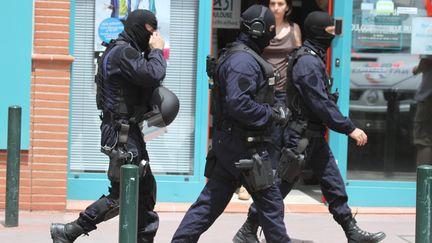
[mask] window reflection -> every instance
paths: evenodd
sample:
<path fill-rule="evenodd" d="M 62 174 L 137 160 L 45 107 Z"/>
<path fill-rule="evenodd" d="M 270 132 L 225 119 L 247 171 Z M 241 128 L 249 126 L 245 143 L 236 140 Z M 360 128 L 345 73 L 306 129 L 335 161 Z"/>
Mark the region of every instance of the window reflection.
<path fill-rule="evenodd" d="M 411 40 L 413 19 L 422 16 L 426 16 L 426 13 L 423 0 L 407 0 L 403 1 L 379 0 L 353 0 L 353 25 L 351 70 L 350 83 L 350 117 L 357 126 L 365 130 L 369 138 L 368 146 L 358 148 L 353 141 L 349 141 L 348 152 L 348 178 L 364 180 L 415 180 L 416 158 L 416 150 L 413 144 L 413 120 L 416 107 L 415 94 L 421 82 L 421 75 L 412 75 L 412 68 L 419 63 L 419 54 L 413 54 Z"/>

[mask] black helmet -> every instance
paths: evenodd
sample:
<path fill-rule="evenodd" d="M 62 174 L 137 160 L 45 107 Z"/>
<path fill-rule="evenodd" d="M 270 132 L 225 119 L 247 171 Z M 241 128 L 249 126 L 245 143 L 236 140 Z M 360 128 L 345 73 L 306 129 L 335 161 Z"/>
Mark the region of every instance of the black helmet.
<path fill-rule="evenodd" d="M 162 116 L 163 122 L 164 120 L 165 125 L 168 125 L 172 123 L 176 117 L 178 113 L 179 109 L 179 100 L 177 96 L 172 92 L 166 88 L 162 86 L 160 86 L 154 90 L 150 101 L 152 107 L 157 106 Z"/>

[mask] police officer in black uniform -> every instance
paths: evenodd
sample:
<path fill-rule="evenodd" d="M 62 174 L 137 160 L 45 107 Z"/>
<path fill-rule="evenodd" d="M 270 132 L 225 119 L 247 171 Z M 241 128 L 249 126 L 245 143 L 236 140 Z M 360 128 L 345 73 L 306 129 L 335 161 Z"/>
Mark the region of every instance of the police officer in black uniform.
<path fill-rule="evenodd" d="M 363 130 L 356 128 L 349 118 L 343 116 L 336 105 L 338 95 L 330 93 L 331 81 L 326 71 L 326 53 L 334 37 L 334 19 L 325 12 L 316 11 L 309 14 L 305 20 L 304 27 L 306 39 L 302 47 L 295 51 L 288 64 L 287 83 L 287 104 L 292 113 L 293 119 L 288 125 L 289 142 L 287 150 L 293 155 L 287 164 L 280 161 L 277 173 L 281 180 L 278 184 L 283 198 L 287 195 L 299 177 L 291 170 L 299 167 L 292 164 L 301 162 L 299 151 L 307 147 L 306 154 L 306 160 L 320 181 L 321 189 L 329 206 L 329 210 L 333 215 L 334 219 L 342 226 L 349 243 L 373 243 L 381 241 L 385 236 L 384 232 L 372 233 L 361 230 L 352 215 L 351 210 L 347 204 L 348 199 L 343 180 L 338 169 L 335 159 L 324 137 L 327 126 L 334 131 L 348 135 L 357 142 L 358 147 L 367 144 L 367 137 Z M 259 243 L 256 233 L 259 223 L 256 208 L 251 207 L 246 221 L 236 234 L 237 243 Z"/>
<path fill-rule="evenodd" d="M 208 175 L 209 179 L 195 203 L 188 210 L 172 239 L 172 243 L 188 243 L 197 242 L 201 234 L 205 232 L 225 209 L 237 187 L 242 184 L 247 188 L 257 206 L 259 216 L 266 240 L 270 243 L 286 243 L 291 241 L 286 232 L 284 221 L 284 205 L 279 191 L 272 181 L 273 175 L 270 161 L 267 149 L 271 140 L 270 126 L 272 122 L 286 122 L 285 110 L 278 107 L 272 107 L 273 88 L 274 80 L 269 78 L 262 65 L 259 55 L 275 34 L 275 18 L 269 9 L 260 5 L 253 5 L 242 13 L 242 27 L 238 39 L 221 54 L 217 63 L 214 79 L 213 100 L 214 130 L 212 142 L 212 151 L 208 155 L 206 167 L 212 167 Z M 267 66 L 273 74 L 273 68 L 267 62 Z"/>
<path fill-rule="evenodd" d="M 343 116 L 337 106 L 337 95 L 330 93 L 331 81 L 326 71 L 326 51 L 330 46 L 333 39 L 335 30 L 334 19 L 325 12 L 311 12 L 304 22 L 306 41 L 297 53 L 292 70 L 292 88 L 288 98 L 288 104 L 292 109 L 296 121 L 307 123 L 306 130 L 301 134 L 309 139 L 309 144 L 307 150 L 307 161 L 320 181 L 321 189 L 329 206 L 329 210 L 335 220 L 342 226 L 349 243 L 372 243 L 382 241 L 386 236 L 384 232 L 370 233 L 359 228 L 347 203 L 348 199 L 344 183 L 333 155 L 324 137 L 326 126 L 337 132 L 345 134 L 355 140 L 358 147 L 367 144 L 367 136 L 364 131 L 356 127 L 349 118 Z"/>
<path fill-rule="evenodd" d="M 149 159 L 142 133 L 139 127 L 140 116 L 150 110 L 151 98 L 154 90 L 159 87 L 166 74 L 166 62 L 163 56 L 164 40 L 157 31 L 157 20 L 154 14 L 146 10 L 136 10 L 130 14 L 125 22 L 125 27 L 118 39 L 106 44 L 107 49 L 98 61 L 98 73 L 95 78 L 98 87 L 97 96 L 97 107 L 102 110 L 101 139 L 101 151 L 109 156 L 110 162 L 108 174 L 111 183 L 108 196 L 104 195 L 84 210 L 75 221 L 65 224 L 51 224 L 51 236 L 54 243 L 67 243 L 74 242 L 77 237 L 96 229 L 96 225 L 117 215 L 119 210 L 119 171 L 122 164 L 129 163 L 140 165 L 139 201 L 138 210 L 138 243 L 147 243 L 152 242 L 158 228 L 159 222 L 158 216 L 154 209 L 156 198 L 156 183 L 148 163 Z"/>

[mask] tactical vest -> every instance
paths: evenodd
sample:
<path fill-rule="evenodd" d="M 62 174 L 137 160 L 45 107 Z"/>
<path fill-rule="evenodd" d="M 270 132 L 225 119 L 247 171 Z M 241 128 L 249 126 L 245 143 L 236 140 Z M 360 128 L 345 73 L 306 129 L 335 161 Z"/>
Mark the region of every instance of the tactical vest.
<path fill-rule="evenodd" d="M 223 120 L 221 106 L 221 98 L 226 93 L 220 85 L 218 74 L 219 69 L 222 64 L 233 54 L 237 52 L 242 51 L 249 53 L 258 63 L 263 71 L 265 82 L 262 82 L 257 88 L 256 96 L 252 97 L 254 101 L 261 104 L 265 103 L 273 105 L 274 101 L 274 86 L 277 80 L 278 75 L 274 70 L 272 65 L 266 61 L 260 56 L 255 52 L 244 44 L 240 43 L 228 48 L 223 49 L 220 56 L 217 61 L 213 56 L 207 56 L 207 63 L 206 70 L 209 78 L 213 80 L 213 85 L 209 88 L 212 90 L 211 101 L 211 113 L 214 117 L 215 124 L 219 123 Z"/>
<path fill-rule="evenodd" d="M 302 118 L 304 118 L 302 115 L 302 109 L 300 101 L 301 99 L 299 92 L 295 86 L 293 82 L 292 74 L 293 68 L 299 58 L 305 55 L 311 55 L 321 60 L 316 52 L 304 46 L 300 46 L 302 47 L 297 48 L 290 54 L 289 59 L 287 66 L 286 87 L 286 104 L 288 108 L 292 111 L 295 116 Z M 326 70 L 325 75 L 325 79 L 324 84 L 326 89 L 325 89 L 330 99 L 337 103 L 338 96 L 338 92 L 331 93 L 331 89 L 333 82 Z"/>
<path fill-rule="evenodd" d="M 113 52 L 113 50 L 116 46 L 120 45 L 129 44 L 124 41 L 111 40 L 110 43 L 102 43 L 106 48 L 102 56 L 98 58 L 97 62 L 98 64 L 98 70 L 95 76 L 95 82 L 97 86 L 96 99 L 97 109 L 104 111 L 109 111 L 115 114 L 120 115 L 124 115 L 128 114 L 128 111 L 126 103 L 122 95 L 119 96 L 117 102 L 118 104 L 114 106 L 114 110 L 111 110 L 106 107 L 106 103 L 108 102 L 107 95 L 108 89 L 107 85 L 105 81 L 108 79 L 107 68 L 107 64 L 109 57 Z M 123 89 L 120 84 L 120 94 L 124 93 Z"/>

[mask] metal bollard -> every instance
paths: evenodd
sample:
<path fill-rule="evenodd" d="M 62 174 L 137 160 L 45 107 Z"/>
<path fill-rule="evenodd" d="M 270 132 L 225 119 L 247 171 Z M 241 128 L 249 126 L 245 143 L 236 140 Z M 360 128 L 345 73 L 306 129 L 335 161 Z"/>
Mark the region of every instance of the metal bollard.
<path fill-rule="evenodd" d="M 138 167 L 139 166 L 129 164 L 121 166 L 120 181 L 120 196 L 119 229 L 119 243 L 137 243 L 137 223 L 138 203 L 139 181 L 138 171 L 139 171 Z"/>
<path fill-rule="evenodd" d="M 6 198 L 5 221 L 5 227 L 14 227 L 18 226 L 19 202 L 19 189 L 20 167 L 21 134 L 21 106 L 10 106 L 8 112 L 8 126 L 7 149 L 7 164 L 6 187 Z"/>
<path fill-rule="evenodd" d="M 415 243 L 428 243 L 432 242 L 432 166 L 428 165 L 423 165 L 418 167 L 417 168 L 417 187 L 416 210 L 416 230 Z"/>

